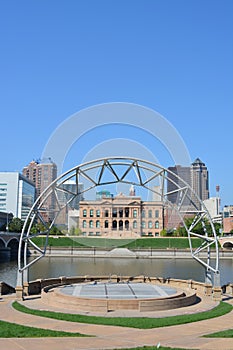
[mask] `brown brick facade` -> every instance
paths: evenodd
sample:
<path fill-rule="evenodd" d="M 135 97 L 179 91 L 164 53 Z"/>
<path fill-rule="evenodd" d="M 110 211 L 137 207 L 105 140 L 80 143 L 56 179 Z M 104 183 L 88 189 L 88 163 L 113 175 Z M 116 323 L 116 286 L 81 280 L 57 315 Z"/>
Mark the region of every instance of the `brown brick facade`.
<path fill-rule="evenodd" d="M 92 201 L 80 201 L 80 212 L 79 227 L 85 236 L 117 237 L 134 238 L 142 236 L 158 236 L 163 228 L 163 207 L 161 202 L 147 202 L 141 201 L 141 197 L 131 196 L 120 195 L 110 198 L 101 198 L 100 200 Z"/>

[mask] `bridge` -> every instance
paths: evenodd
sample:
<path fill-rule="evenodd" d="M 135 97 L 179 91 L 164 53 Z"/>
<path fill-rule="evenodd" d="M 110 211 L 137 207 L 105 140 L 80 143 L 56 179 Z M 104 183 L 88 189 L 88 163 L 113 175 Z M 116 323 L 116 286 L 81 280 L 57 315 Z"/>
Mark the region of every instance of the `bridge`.
<path fill-rule="evenodd" d="M 221 248 L 226 249 L 233 250 L 233 235 L 229 235 L 229 236 L 222 237 L 218 239 L 219 242 L 221 246 Z"/>
<path fill-rule="evenodd" d="M 20 237 L 21 234 L 19 233 L 4 232 L 0 232 L 0 257 L 6 255 L 7 253 L 11 255 L 9 256 L 17 256 Z"/>

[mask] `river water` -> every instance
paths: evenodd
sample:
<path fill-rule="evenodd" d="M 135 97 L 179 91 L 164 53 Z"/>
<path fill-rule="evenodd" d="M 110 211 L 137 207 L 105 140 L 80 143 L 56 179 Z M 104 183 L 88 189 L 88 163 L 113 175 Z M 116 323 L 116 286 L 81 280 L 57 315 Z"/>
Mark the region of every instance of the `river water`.
<path fill-rule="evenodd" d="M 171 277 L 171 278 L 192 279 L 197 281 L 204 282 L 205 276 L 205 269 L 197 262 L 193 258 L 185 259 L 168 258 L 164 259 L 153 259 L 117 258 L 88 258 L 66 257 L 44 257 L 29 268 L 29 280 L 34 280 L 40 278 L 58 277 L 62 276 L 109 275 L 113 274 L 122 275 L 136 276 L 140 275 L 162 277 L 166 278 Z M 16 286 L 17 265 L 17 261 L 0 262 L 0 281 L 3 281 L 13 286 Z M 222 259 L 220 262 L 220 266 L 221 286 L 230 282 L 233 283 L 233 259 Z"/>

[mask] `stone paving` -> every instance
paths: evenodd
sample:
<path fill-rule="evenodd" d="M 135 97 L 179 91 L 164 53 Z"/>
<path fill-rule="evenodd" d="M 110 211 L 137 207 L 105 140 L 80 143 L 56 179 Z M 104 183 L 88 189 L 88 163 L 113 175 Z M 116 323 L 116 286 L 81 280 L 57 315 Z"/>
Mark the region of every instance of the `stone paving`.
<path fill-rule="evenodd" d="M 202 338 L 203 335 L 226 329 L 233 329 L 233 312 L 223 316 L 216 318 L 184 325 L 145 330 L 111 326 L 107 326 L 60 321 L 22 313 L 13 309 L 11 305 L 14 297 L 3 296 L 0 299 L 0 319 L 10 322 L 24 325 L 47 329 L 61 330 L 71 332 L 79 332 L 90 336 L 91 337 L 76 338 L 0 338 L 0 349 L 15 350 L 29 350 L 46 349 L 53 350 L 98 349 L 112 349 L 129 348 L 147 346 L 156 346 L 159 344 L 169 347 L 177 347 L 187 349 L 210 349 L 233 350 L 233 339 L 209 338 Z M 112 317 L 117 316 L 133 317 L 137 316 L 154 317 L 164 317 L 173 315 L 198 312 L 208 310 L 217 304 L 209 297 L 204 297 L 200 303 L 182 309 L 148 313 L 143 314 L 136 311 L 117 311 L 111 314 Z M 48 309 L 47 305 L 42 303 L 40 297 L 29 298 L 23 302 L 24 305 L 36 309 Z M 62 308 L 59 304 L 58 307 L 49 307 L 51 311 L 71 312 Z M 227 301 L 233 305 L 233 300 L 230 296 Z M 110 317 L 110 313 L 105 316 Z"/>

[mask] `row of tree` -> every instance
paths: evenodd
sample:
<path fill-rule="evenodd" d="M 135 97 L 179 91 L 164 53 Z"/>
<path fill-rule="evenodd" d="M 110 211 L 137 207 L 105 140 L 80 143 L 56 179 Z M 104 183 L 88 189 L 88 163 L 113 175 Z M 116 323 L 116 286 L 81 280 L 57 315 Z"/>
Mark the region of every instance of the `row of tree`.
<path fill-rule="evenodd" d="M 162 230 L 160 233 L 161 236 L 185 237 L 187 236 L 187 232 L 184 226 L 178 226 L 180 227 L 170 230 Z M 23 224 L 24 226 L 24 221 L 19 218 L 13 218 L 11 222 L 8 225 L 8 232 L 15 232 L 19 233 L 22 232 Z M 47 231 L 47 227 L 41 223 L 37 223 L 32 226 L 31 231 L 32 234 L 43 232 Z M 198 222 L 196 226 L 192 230 L 192 232 L 202 235 L 204 234 L 202 223 Z M 204 219 L 205 226 L 209 236 L 213 235 L 212 234 L 212 229 L 210 224 L 207 219 Z M 51 231 L 50 229 L 50 234 L 57 235 L 61 235 L 62 233 L 56 226 L 52 226 Z M 72 227 L 70 234 L 77 235 L 81 234 L 81 229 Z M 185 218 L 184 221 L 186 226 L 189 228 L 193 222 L 193 218 Z M 218 235 L 220 233 L 221 225 L 218 223 L 214 223 L 215 230 Z M 0 228 L 1 231 L 6 231 L 7 229 L 6 224 Z"/>
<path fill-rule="evenodd" d="M 22 232 L 24 221 L 19 218 L 13 218 L 11 222 L 8 224 L 8 228 L 6 224 L 4 224 L 1 228 L 0 226 L 0 231 L 6 231 L 18 233 Z M 48 228 L 44 225 L 41 223 L 37 223 L 33 225 L 31 229 L 31 233 L 34 234 L 39 232 L 43 232 L 47 231 Z M 61 235 L 62 233 L 56 226 L 52 226 L 51 231 L 50 229 L 50 234 L 57 235 Z"/>
<path fill-rule="evenodd" d="M 188 235 L 186 228 L 181 225 L 177 228 L 176 228 L 169 230 L 162 230 L 160 233 L 161 236 L 165 236 L 182 237 L 187 237 Z M 203 225 L 201 221 L 199 221 L 192 230 L 192 232 L 193 232 L 200 235 L 204 235 L 205 233 L 203 227 Z M 206 219 L 203 220 L 208 236 L 212 236 L 213 233 L 212 230 L 210 222 Z M 189 217 L 184 219 L 184 223 L 188 229 L 192 224 L 194 219 L 194 217 Z M 213 223 L 217 235 L 221 234 L 221 224 L 219 223 Z"/>

